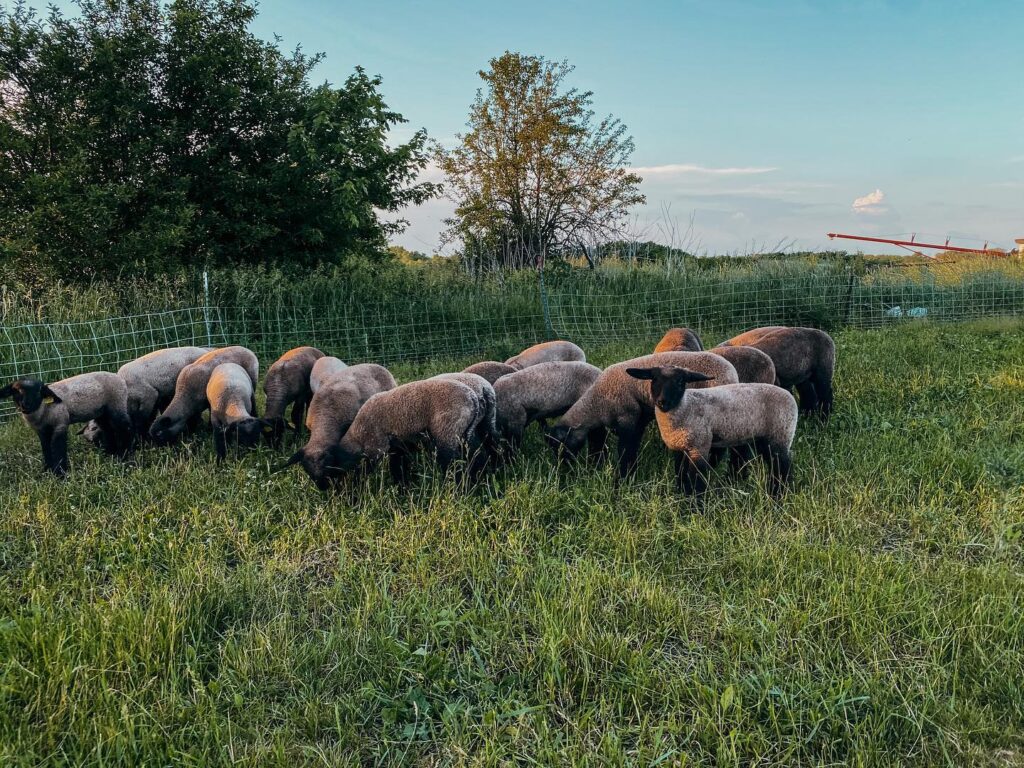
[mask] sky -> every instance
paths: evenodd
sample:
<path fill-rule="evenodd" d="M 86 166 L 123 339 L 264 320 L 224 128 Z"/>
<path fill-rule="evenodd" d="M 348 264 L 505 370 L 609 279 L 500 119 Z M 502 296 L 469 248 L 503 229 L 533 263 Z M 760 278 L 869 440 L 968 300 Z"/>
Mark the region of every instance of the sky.
<path fill-rule="evenodd" d="M 576 68 L 570 83 L 593 92 L 596 113 L 615 115 L 627 125 L 636 143 L 632 164 L 640 170 L 648 204 L 633 213 L 633 233 L 714 253 L 759 251 L 783 243 L 797 249 L 829 248 L 828 231 L 887 236 L 915 232 L 969 246 L 987 241 L 1005 247 L 1024 232 L 1024 3 L 1019 0 L 763 0 L 655 0 L 627 2 L 592 0 L 398 2 L 394 0 L 264 0 L 253 31 L 263 37 L 280 35 L 283 47 L 327 54 L 315 76 L 339 84 L 357 64 L 382 77 L 387 103 L 410 121 L 400 140 L 419 127 L 447 146 L 462 129 L 487 60 L 509 50 L 567 60 Z M 450 201 L 438 200 L 404 213 L 412 226 L 395 242 L 428 253 L 438 248 L 441 220 L 453 210 Z"/>

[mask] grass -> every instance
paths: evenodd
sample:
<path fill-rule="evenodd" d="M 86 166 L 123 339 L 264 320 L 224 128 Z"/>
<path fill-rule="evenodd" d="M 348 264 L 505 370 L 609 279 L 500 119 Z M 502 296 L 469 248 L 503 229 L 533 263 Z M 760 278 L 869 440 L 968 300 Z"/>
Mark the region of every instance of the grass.
<path fill-rule="evenodd" d="M 607 468 L 557 476 L 535 433 L 519 462 L 495 475 L 475 494 L 463 496 L 428 470 L 410 492 L 398 491 L 379 474 L 367 479 L 354 498 L 320 496 L 300 472 L 268 473 L 281 457 L 264 449 L 216 470 L 208 437 L 169 451 L 145 449 L 127 466 L 76 446 L 73 475 L 64 482 L 41 476 L 35 437 L 19 422 L 0 426 L 0 765 L 634 764 L 639 765 L 819 764 L 1020 765 L 1024 762 L 1024 448 L 1024 335 L 1014 322 L 840 332 L 836 414 L 827 428 L 801 424 L 795 447 L 797 488 L 777 506 L 761 491 L 762 470 L 736 483 L 716 476 L 705 514 L 694 514 L 671 490 L 667 461 L 654 435 L 647 441 L 637 481 L 616 493 Z M 647 343 L 593 348 L 594 361 L 604 364 L 645 350 Z M 453 361 L 394 368 L 400 380 L 453 367 Z"/>

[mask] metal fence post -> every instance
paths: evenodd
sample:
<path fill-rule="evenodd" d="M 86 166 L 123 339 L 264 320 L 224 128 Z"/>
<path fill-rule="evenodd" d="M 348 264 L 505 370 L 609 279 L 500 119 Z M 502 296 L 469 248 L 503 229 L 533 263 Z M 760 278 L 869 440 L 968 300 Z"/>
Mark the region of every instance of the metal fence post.
<path fill-rule="evenodd" d="M 203 274 L 203 285 L 204 295 L 203 310 L 207 339 L 206 347 L 213 347 L 209 312 L 210 301 L 209 298 L 209 290 L 208 271 L 204 269 Z"/>

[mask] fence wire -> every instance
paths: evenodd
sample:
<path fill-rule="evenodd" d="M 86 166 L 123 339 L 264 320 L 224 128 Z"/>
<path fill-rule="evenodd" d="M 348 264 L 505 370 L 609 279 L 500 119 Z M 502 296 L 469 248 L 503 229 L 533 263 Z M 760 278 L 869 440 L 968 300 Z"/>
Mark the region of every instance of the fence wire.
<path fill-rule="evenodd" d="M 777 274 L 753 272 L 737 276 L 692 272 L 654 281 L 643 275 L 594 273 L 548 282 L 543 290 L 522 281 L 502 291 L 476 295 L 424 287 L 421 296 L 400 296 L 364 301 L 350 295 L 329 304 L 280 303 L 263 306 L 200 306 L 75 322 L 22 324 L 0 327 L 0 383 L 27 376 L 51 382 L 85 371 L 112 370 L 149 351 L 169 346 L 242 344 L 254 350 L 265 366 L 290 347 L 310 344 L 350 362 L 393 362 L 440 358 L 504 359 L 524 346 L 555 336 L 588 345 L 613 341 L 649 343 L 673 325 L 686 325 L 703 333 L 724 335 L 767 324 L 868 328 L 919 320 L 951 321 L 1024 314 L 1024 273 L 989 270 L 950 272 L 938 266 L 875 273 L 829 270 Z M 10 400 L 0 401 L 0 420 L 14 413 Z"/>

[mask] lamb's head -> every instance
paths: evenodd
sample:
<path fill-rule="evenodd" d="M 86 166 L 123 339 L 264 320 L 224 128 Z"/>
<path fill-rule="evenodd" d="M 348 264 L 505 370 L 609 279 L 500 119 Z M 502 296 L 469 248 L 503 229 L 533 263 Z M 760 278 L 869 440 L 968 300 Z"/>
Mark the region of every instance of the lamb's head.
<path fill-rule="evenodd" d="M 157 444 L 167 444 L 173 441 L 183 430 L 185 425 L 182 421 L 174 419 L 168 416 L 162 415 L 152 423 L 150 430 L 150 435 Z"/>
<path fill-rule="evenodd" d="M 557 424 L 544 430 L 544 438 L 556 456 L 561 460 L 574 460 L 583 448 L 587 437 L 582 430 L 575 430 L 565 424 Z"/>
<path fill-rule="evenodd" d="M 339 446 L 333 446 L 325 451 L 309 451 L 305 448 L 298 450 L 281 469 L 299 463 L 320 491 L 328 491 L 348 472 L 355 470 L 359 465 L 361 457 L 346 450 Z"/>
<path fill-rule="evenodd" d="M 29 414 L 33 413 L 45 405 L 60 403 L 61 399 L 45 384 L 35 379 L 20 379 L 5 387 L 0 390 L 0 399 L 11 397 L 17 409 L 21 414 Z"/>
<path fill-rule="evenodd" d="M 260 441 L 265 432 L 273 430 L 271 424 L 263 419 L 253 418 L 249 418 L 229 424 L 225 430 L 225 438 L 230 442 L 237 442 L 238 446 L 246 449 L 255 447 Z"/>
<path fill-rule="evenodd" d="M 686 368 L 673 366 L 646 368 L 627 368 L 626 373 L 636 379 L 650 381 L 652 399 L 657 409 L 664 412 L 671 411 L 679 405 L 683 398 L 687 384 L 713 380 L 715 378 Z"/>

